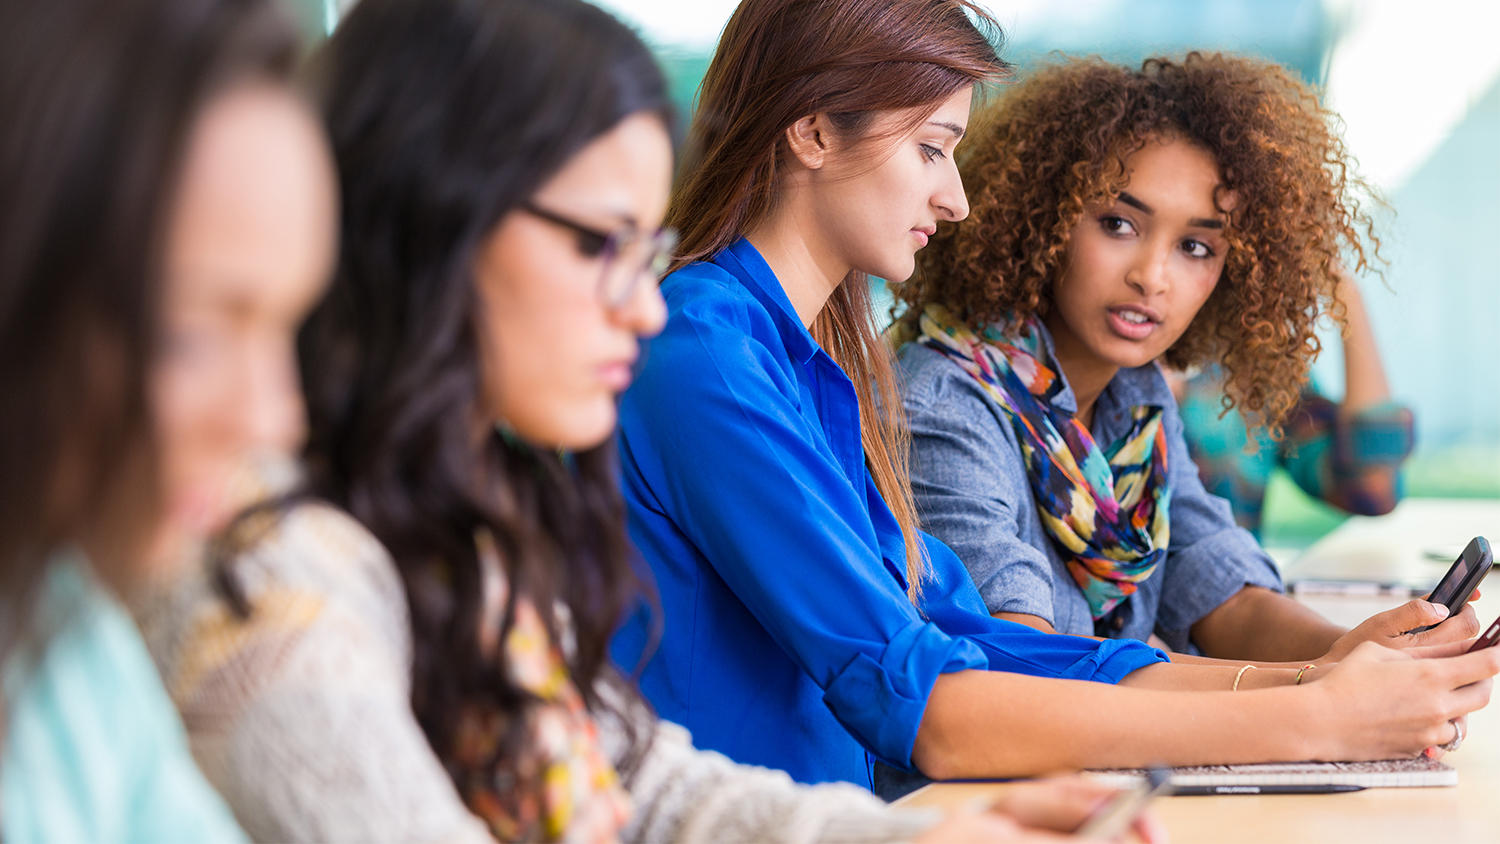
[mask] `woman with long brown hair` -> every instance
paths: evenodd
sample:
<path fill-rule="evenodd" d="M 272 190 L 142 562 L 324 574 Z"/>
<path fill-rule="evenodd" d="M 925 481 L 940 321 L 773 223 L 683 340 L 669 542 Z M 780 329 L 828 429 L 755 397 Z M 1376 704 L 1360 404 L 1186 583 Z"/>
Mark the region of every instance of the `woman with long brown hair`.
<path fill-rule="evenodd" d="M 3 736 L 0 785 L 0 837 L 8 841 L 243 841 L 230 810 L 194 765 L 181 722 L 120 599 L 150 577 L 172 577 L 174 564 L 235 512 L 224 491 L 243 452 L 258 447 L 288 447 L 301 430 L 292 351 L 296 327 L 326 283 L 333 259 L 336 221 L 331 160 L 317 121 L 288 85 L 299 47 L 296 31 L 273 0 L 60 0 L 44 3 L 0 1 L 0 312 L 0 640 Z"/>
<path fill-rule="evenodd" d="M 1062 768 L 1353 758 L 1410 754 L 1453 737 L 1450 720 L 1485 704 L 1500 659 L 1432 660 L 1410 667 L 1413 654 L 1369 646 L 1309 686 L 1230 695 L 1175 692 L 1293 685 L 1297 671 L 1268 669 L 1237 678 L 1238 666 L 1177 666 L 1141 642 L 1051 635 L 991 617 L 964 567 L 946 546 L 919 531 L 906 476 L 899 399 L 891 395 L 890 353 L 872 328 L 866 277 L 905 279 L 937 225 L 962 221 L 969 209 L 952 155 L 967 129 L 973 87 L 1005 69 L 974 21 L 987 19 L 962 0 L 746 0 L 729 22 L 703 84 L 697 121 L 667 220 L 683 230 L 681 267 L 662 284 L 670 318 L 621 408 L 621 452 L 632 534 L 660 586 L 666 633 L 643 669 L 642 688 L 665 718 L 687 725 L 702 745 L 743 761 L 783 768 L 800 780 L 871 782 L 871 759 L 940 778 L 1021 775 Z M 650 621 L 642 612 L 616 637 L 615 658 L 626 667 L 638 664 L 652 640 Z M 1429 675 L 1427 685 L 1390 679 L 1403 672 Z"/>

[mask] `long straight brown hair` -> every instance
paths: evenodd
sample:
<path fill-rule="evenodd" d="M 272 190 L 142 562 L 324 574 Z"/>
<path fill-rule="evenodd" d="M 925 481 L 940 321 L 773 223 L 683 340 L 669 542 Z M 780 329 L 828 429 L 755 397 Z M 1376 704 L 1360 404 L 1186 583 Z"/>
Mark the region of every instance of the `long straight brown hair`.
<path fill-rule="evenodd" d="M 744 0 L 728 22 L 701 86 L 698 106 L 667 218 L 682 235 L 677 266 L 715 256 L 766 219 L 778 201 L 787 149 L 784 131 L 804 116 L 826 112 L 836 130 L 853 141 L 865 137 L 879 113 L 936 106 L 962 88 L 1004 75 L 1009 66 L 999 58 L 1000 29 L 995 20 L 968 0 Z M 917 536 L 918 521 L 910 487 L 907 460 L 909 440 L 890 351 L 876 329 L 867 276 L 853 271 L 836 289 L 812 325 L 812 336 L 852 379 L 858 395 L 862 445 L 872 479 L 900 525 L 905 541 L 910 598 L 918 601 L 927 558 Z"/>

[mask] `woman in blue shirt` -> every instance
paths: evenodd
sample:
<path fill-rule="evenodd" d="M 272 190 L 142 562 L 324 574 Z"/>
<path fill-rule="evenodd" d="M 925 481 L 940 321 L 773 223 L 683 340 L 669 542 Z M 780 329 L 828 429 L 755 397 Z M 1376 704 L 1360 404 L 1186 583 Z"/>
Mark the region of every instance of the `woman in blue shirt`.
<path fill-rule="evenodd" d="M 301 414 L 292 350 L 295 329 L 326 281 L 334 255 L 336 214 L 330 154 L 315 119 L 287 86 L 299 49 L 295 30 L 272 0 L 57 0 L 5 4 L 0 33 L 0 279 L 0 603 L 4 731 L 0 770 L 0 837 L 7 841 L 225 842 L 245 840 L 234 816 L 196 768 L 180 720 L 135 627 L 115 596 L 148 577 L 162 577 L 232 513 L 233 472 L 248 449 L 289 448 L 299 435 Z"/>
<path fill-rule="evenodd" d="M 865 274 L 904 279 L 938 222 L 962 219 L 969 209 L 951 155 L 966 130 L 973 85 L 1004 68 L 962 3 L 937 0 L 749 0 L 731 18 L 705 79 L 683 173 L 667 219 L 683 232 L 683 267 L 663 283 L 670 318 L 621 408 L 622 469 L 633 538 L 655 573 L 666 627 L 653 655 L 651 621 L 643 611 L 616 637 L 615 658 L 629 670 L 647 655 L 641 686 L 664 717 L 688 725 L 702 745 L 743 761 L 783 768 L 802 781 L 845 780 L 869 784 L 872 759 L 942 778 L 1027 774 L 1064 767 L 1345 758 L 1414 754 L 1453 737 L 1448 720 L 1484 704 L 1488 685 L 1454 691 L 1500 670 L 1495 658 L 1417 662 L 1409 654 L 1366 648 L 1308 688 L 1270 688 L 1233 697 L 1153 691 L 1292 686 L 1296 671 L 1264 670 L 1241 678 L 1224 666 L 1174 666 L 1142 643 L 1050 636 L 990 617 L 962 566 L 946 547 L 917 530 L 905 479 L 890 359 L 873 330 Z"/>

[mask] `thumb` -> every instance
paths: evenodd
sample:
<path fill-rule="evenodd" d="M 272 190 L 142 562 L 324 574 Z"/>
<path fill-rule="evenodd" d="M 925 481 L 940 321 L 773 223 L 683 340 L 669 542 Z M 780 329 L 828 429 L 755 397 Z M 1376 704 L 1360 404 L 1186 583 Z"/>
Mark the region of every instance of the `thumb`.
<path fill-rule="evenodd" d="M 1392 619 L 1398 622 L 1399 631 L 1404 633 L 1418 627 L 1436 624 L 1450 616 L 1447 606 L 1421 599 L 1414 599 L 1391 611 Z"/>

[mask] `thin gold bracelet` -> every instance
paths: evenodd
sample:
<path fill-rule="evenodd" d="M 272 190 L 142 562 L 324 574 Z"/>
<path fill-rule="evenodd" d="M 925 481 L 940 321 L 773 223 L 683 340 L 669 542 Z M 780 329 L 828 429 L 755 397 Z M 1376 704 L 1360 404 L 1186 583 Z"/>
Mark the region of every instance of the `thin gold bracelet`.
<path fill-rule="evenodd" d="M 1293 685 L 1298 685 L 1302 682 L 1304 673 L 1308 670 L 1317 667 L 1313 664 L 1306 664 L 1299 670 Z"/>
<path fill-rule="evenodd" d="M 1256 666 L 1247 664 L 1241 668 L 1237 674 L 1232 687 L 1232 691 L 1237 691 L 1241 680 L 1246 671 L 1256 668 Z"/>

